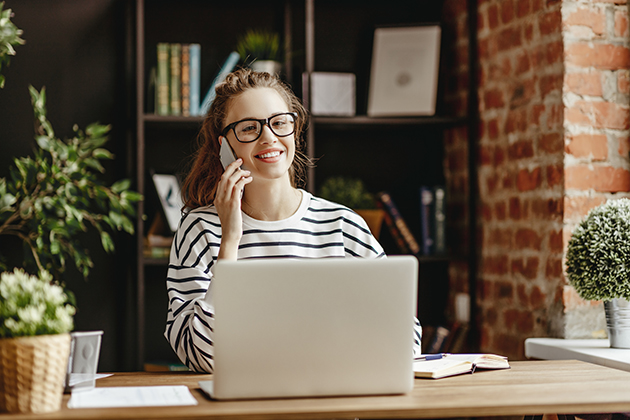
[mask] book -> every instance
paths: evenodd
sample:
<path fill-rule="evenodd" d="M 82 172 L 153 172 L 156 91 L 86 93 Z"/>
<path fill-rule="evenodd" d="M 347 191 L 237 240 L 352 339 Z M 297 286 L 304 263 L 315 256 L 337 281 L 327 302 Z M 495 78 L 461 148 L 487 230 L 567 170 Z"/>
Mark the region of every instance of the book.
<path fill-rule="evenodd" d="M 190 44 L 182 44 L 181 48 L 181 114 L 184 116 L 191 116 L 190 107 Z"/>
<path fill-rule="evenodd" d="M 446 243 L 446 190 L 444 186 L 433 186 L 434 206 L 434 253 L 438 255 L 445 254 L 447 250 Z"/>
<path fill-rule="evenodd" d="M 163 362 L 158 361 L 154 362 L 144 362 L 144 372 L 167 372 L 186 371 L 191 370 L 186 366 L 180 363 Z"/>
<path fill-rule="evenodd" d="M 189 98 L 190 106 L 190 115 L 196 116 L 200 114 L 199 110 L 200 92 L 200 73 L 201 51 L 200 44 L 194 43 L 189 45 L 189 62 L 190 76 L 189 74 L 190 84 Z"/>
<path fill-rule="evenodd" d="M 446 327 L 442 326 L 438 326 L 435 330 L 433 337 L 430 343 L 427 347 L 427 353 L 439 353 L 444 351 L 444 345 L 450 333 L 450 329 Z"/>
<path fill-rule="evenodd" d="M 240 60 L 240 56 L 238 52 L 234 51 L 229 55 L 220 69 L 217 75 L 214 79 L 200 107 L 200 115 L 205 115 L 210 107 L 216 95 L 215 88 L 218 84 L 222 82 L 225 78 L 236 66 Z"/>
<path fill-rule="evenodd" d="M 155 110 L 158 115 L 169 115 L 170 111 L 169 94 L 169 45 L 166 43 L 157 43 L 157 63 L 156 86 L 156 99 Z"/>
<path fill-rule="evenodd" d="M 420 242 L 423 255 L 429 255 L 433 254 L 434 246 L 434 232 L 435 226 L 433 218 L 434 218 L 434 196 L 432 187 L 422 186 L 420 188 L 420 211 L 421 233 L 421 238 Z"/>
<path fill-rule="evenodd" d="M 388 192 L 383 191 L 376 194 L 377 201 L 377 205 L 381 208 L 385 210 L 385 220 L 393 236 L 397 242 L 400 249 L 403 253 L 410 253 L 417 256 L 420 252 L 420 247 L 418 243 L 408 227 L 405 221 L 402 217 Z"/>
<path fill-rule="evenodd" d="M 169 88 L 170 110 L 170 115 L 181 115 L 181 44 L 177 43 L 172 43 L 170 46 L 170 73 Z"/>
<path fill-rule="evenodd" d="M 415 360 L 413 364 L 414 374 L 416 378 L 429 378 L 436 379 L 468 373 L 473 373 L 478 369 L 509 369 L 510 367 L 507 357 L 494 354 L 476 354 L 455 354 L 433 355 L 423 355 L 427 360 Z"/>

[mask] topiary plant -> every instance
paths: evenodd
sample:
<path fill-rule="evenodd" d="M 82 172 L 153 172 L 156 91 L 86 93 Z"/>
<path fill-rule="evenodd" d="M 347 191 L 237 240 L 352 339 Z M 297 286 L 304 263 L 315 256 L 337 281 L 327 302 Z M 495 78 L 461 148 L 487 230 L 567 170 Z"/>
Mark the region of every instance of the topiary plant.
<path fill-rule="evenodd" d="M 630 200 L 624 198 L 616 200 L 611 200 L 591 210 L 585 218 L 574 230 L 568 245 L 566 264 L 566 272 L 570 283 L 584 300 L 609 300 L 617 298 L 630 299 Z"/>

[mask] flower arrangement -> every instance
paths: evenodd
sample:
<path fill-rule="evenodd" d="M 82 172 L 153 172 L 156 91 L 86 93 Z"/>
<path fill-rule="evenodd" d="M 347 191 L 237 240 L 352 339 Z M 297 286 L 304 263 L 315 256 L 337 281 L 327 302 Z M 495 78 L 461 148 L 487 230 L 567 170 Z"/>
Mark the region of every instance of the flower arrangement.
<path fill-rule="evenodd" d="M 5 272 L 0 275 L 0 322 L 0 338 L 5 338 L 64 333 L 70 332 L 73 328 L 73 317 L 75 309 L 71 302 L 72 296 L 65 293 L 61 286 L 52 283 L 52 276 L 47 272 L 43 272 L 38 276 L 32 276 L 20 269 L 16 269 L 12 272 Z"/>
<path fill-rule="evenodd" d="M 591 210 L 581 223 L 574 230 L 568 245 L 566 263 L 566 272 L 570 283 L 584 300 L 602 300 L 606 301 L 618 298 L 630 299 L 630 200 L 624 198 L 616 200 L 611 200 Z"/>

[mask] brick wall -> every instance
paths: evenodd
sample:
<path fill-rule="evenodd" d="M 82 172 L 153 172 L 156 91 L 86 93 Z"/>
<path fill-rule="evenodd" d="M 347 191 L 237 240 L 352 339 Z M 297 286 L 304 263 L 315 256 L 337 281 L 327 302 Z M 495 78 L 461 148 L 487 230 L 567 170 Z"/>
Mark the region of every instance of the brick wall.
<path fill-rule="evenodd" d="M 479 202 L 477 296 L 481 350 L 502 353 L 514 358 L 523 358 L 523 340 L 532 336 L 574 336 L 595 331 L 601 327 L 601 307 L 581 301 L 565 282 L 563 256 L 572 228 L 590 208 L 621 192 L 630 191 L 628 127 L 630 119 L 628 108 L 630 54 L 628 50 L 628 14 L 625 0 L 592 1 L 580 0 L 479 0 L 478 5 L 478 88 L 480 120 L 477 161 Z M 447 77 L 445 84 L 448 102 L 453 110 L 461 111 L 467 83 L 463 58 L 467 45 L 466 8 L 464 1 L 446 0 L 445 7 L 446 48 L 444 59 L 448 64 L 460 64 Z M 461 220 L 466 214 L 466 166 L 460 167 L 467 150 L 467 132 L 456 128 L 445 135 L 447 185 L 453 200 L 451 232 L 454 239 L 465 232 Z M 458 257 L 450 270 L 451 296 L 467 290 L 466 264 Z M 456 248 L 455 256 L 466 252 Z"/>

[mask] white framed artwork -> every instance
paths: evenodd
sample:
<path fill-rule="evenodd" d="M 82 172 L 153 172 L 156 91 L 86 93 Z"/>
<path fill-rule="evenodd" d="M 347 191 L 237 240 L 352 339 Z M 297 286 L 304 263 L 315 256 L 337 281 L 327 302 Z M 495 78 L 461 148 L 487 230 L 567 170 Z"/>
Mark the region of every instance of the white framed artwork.
<path fill-rule="evenodd" d="M 380 27 L 375 29 L 368 103 L 368 116 L 408 116 L 435 115 L 440 53 L 441 29 L 440 25 L 421 25 L 414 26 Z"/>

